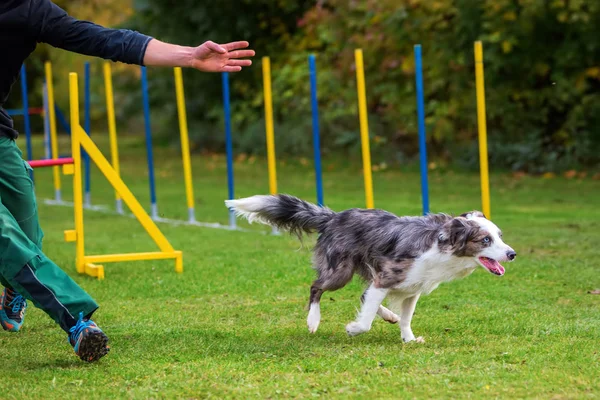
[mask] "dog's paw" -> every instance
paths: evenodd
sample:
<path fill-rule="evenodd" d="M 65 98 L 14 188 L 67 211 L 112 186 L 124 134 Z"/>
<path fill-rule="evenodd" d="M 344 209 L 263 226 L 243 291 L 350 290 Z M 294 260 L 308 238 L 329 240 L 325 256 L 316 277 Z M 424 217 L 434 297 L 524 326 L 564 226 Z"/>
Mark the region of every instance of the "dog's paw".
<path fill-rule="evenodd" d="M 319 305 L 314 305 L 311 305 L 309 313 L 307 317 L 307 322 L 308 328 L 310 333 L 315 333 L 317 330 L 319 326 L 321 317 Z"/>
<path fill-rule="evenodd" d="M 317 330 L 319 326 L 319 321 L 311 321 L 310 318 L 307 322 L 309 332 L 311 333 L 315 333 Z"/>
<path fill-rule="evenodd" d="M 413 335 L 409 335 L 411 336 L 403 337 L 403 341 L 406 343 L 414 342 L 417 343 L 425 343 L 425 341 L 423 337 L 416 337 Z"/>
<path fill-rule="evenodd" d="M 383 310 L 380 316 L 385 321 L 389 323 L 394 324 L 398 323 L 400 321 L 400 317 L 391 311 L 389 310 Z"/>
<path fill-rule="evenodd" d="M 387 308 L 383 306 L 380 306 L 377 312 L 378 315 L 385 321 L 389 323 L 394 324 L 398 323 L 400 321 L 400 317 L 393 312 Z"/>
<path fill-rule="evenodd" d="M 368 327 L 364 327 L 359 323 L 354 321 L 346 325 L 346 331 L 349 336 L 356 336 L 368 331 L 369 329 Z"/>

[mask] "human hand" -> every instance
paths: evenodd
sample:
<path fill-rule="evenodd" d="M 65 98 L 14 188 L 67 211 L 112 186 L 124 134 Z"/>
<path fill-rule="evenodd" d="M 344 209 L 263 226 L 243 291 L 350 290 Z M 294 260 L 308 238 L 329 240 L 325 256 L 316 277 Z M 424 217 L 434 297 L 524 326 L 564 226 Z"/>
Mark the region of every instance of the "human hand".
<path fill-rule="evenodd" d="M 251 65 L 252 61 L 248 59 L 242 59 L 251 57 L 255 55 L 254 50 L 246 49 L 250 44 L 246 41 L 238 41 L 220 45 L 211 41 L 208 41 L 197 47 L 193 48 L 192 53 L 191 67 L 204 72 L 238 72 L 242 70 L 242 67 L 246 67 Z"/>

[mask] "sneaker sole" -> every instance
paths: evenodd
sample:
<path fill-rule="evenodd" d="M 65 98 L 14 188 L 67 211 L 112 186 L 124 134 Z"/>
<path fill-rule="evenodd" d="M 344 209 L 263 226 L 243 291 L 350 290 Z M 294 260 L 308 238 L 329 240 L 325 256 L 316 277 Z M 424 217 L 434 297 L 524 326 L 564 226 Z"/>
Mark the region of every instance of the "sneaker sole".
<path fill-rule="evenodd" d="M 2 326 L 3 330 L 10 332 L 19 332 L 21 328 L 21 326 L 16 326 L 13 324 L 12 324 L 4 322 L 1 324 L 0 325 Z"/>
<path fill-rule="evenodd" d="M 14 322 L 6 322 L 11 320 L 7 315 L 3 309 L 3 308 L 0 304 L 0 320 L 1 318 L 0 325 L 2 326 L 3 330 L 10 332 L 19 332 L 23 324 L 24 320 L 24 315 L 21 321 L 21 323 Z"/>
<path fill-rule="evenodd" d="M 81 360 L 88 362 L 94 362 L 98 360 L 107 354 L 111 350 L 108 346 L 108 337 L 102 332 L 92 332 L 83 338 L 79 346 L 79 351 L 77 354 Z"/>

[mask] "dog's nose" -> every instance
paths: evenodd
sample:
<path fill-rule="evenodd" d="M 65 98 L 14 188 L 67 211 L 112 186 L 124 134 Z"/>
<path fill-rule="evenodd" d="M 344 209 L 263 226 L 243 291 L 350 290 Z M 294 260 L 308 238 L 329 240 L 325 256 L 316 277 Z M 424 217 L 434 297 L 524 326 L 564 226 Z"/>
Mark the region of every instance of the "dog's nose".
<path fill-rule="evenodd" d="M 511 250 L 507 252 L 507 256 L 510 261 L 514 260 L 517 254 L 514 250 Z"/>

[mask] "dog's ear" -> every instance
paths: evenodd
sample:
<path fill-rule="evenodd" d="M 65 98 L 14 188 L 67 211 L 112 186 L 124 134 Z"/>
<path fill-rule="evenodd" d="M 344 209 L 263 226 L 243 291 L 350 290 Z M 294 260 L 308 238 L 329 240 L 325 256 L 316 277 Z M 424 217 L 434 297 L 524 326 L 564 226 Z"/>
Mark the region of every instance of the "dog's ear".
<path fill-rule="evenodd" d="M 468 243 L 471 240 L 476 236 L 479 227 L 473 226 L 465 217 L 458 217 L 452 219 L 444 225 L 439 235 L 440 242 L 445 242 L 447 246 L 455 255 L 460 256 L 464 254 Z"/>
<path fill-rule="evenodd" d="M 487 219 L 487 218 L 482 212 L 477 210 L 473 210 L 462 214 L 459 216 L 467 219 L 471 219 L 477 217 L 483 218 Z"/>

